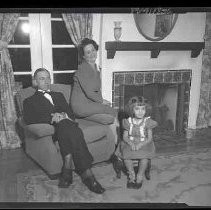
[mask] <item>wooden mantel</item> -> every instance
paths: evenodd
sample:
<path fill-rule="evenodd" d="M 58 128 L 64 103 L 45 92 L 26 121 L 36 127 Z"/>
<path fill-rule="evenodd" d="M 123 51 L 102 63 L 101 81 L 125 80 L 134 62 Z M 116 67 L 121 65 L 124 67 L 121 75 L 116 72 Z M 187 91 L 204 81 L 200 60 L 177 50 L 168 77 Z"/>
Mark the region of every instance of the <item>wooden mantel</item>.
<path fill-rule="evenodd" d="M 131 42 L 115 41 L 105 42 L 105 48 L 107 51 L 107 58 L 109 59 L 113 59 L 115 55 L 116 51 L 151 51 L 151 58 L 157 58 L 161 50 L 162 51 L 191 51 L 191 58 L 195 58 L 199 55 L 201 51 L 205 46 L 205 42 Z"/>

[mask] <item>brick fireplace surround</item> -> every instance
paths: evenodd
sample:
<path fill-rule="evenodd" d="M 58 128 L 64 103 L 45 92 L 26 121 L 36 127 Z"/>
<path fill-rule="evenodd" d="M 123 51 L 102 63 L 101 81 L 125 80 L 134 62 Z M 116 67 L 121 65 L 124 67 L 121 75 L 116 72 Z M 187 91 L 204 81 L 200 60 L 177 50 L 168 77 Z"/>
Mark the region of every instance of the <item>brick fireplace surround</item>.
<path fill-rule="evenodd" d="M 117 72 L 113 72 L 112 91 L 112 106 L 117 110 L 124 110 L 124 99 L 122 96 L 122 87 L 125 85 L 137 85 L 135 86 L 141 85 L 157 83 L 176 84 L 184 84 L 183 113 L 183 128 L 186 129 L 188 124 L 189 102 L 190 97 L 190 93 L 191 77 L 192 71 L 188 69 L 183 69 L 179 70 L 162 70 L 154 71 L 156 70 L 148 71 L 131 71 Z"/>

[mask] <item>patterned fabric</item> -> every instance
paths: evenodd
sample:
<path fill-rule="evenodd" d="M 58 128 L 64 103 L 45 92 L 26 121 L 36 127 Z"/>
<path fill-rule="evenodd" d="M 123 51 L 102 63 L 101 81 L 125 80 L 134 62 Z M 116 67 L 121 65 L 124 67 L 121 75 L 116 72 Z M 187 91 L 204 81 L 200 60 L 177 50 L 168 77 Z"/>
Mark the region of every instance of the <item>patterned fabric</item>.
<path fill-rule="evenodd" d="M 132 118 L 128 118 L 128 121 L 130 125 L 129 134 L 129 138 L 132 142 L 133 141 L 137 139 L 139 141 L 144 141 L 146 136 L 145 131 L 146 120 L 150 118 L 151 117 L 146 117 L 138 124 L 135 123 Z"/>
<path fill-rule="evenodd" d="M 124 205 L 127 203 L 133 207 L 134 206 L 147 209 L 153 208 L 158 206 L 162 209 L 176 209 L 175 206 L 179 207 L 183 203 L 189 206 L 207 207 L 211 207 L 211 160 L 211 149 L 202 149 L 194 151 L 182 151 L 172 154 L 157 155 L 152 159 L 151 176 L 151 181 L 144 181 L 142 188 L 138 190 L 130 190 L 126 188 L 127 177 L 123 174 L 120 179 L 116 179 L 114 170 L 111 164 L 97 165 L 93 168 L 93 172 L 98 180 L 107 191 L 101 195 L 93 193 L 83 184 L 79 176 L 75 173 L 73 173 L 73 184 L 68 188 L 64 189 L 58 188 L 58 180 L 50 180 L 48 176 L 41 170 L 33 170 L 17 174 L 17 202 L 47 202 L 51 203 L 56 202 L 61 202 L 61 206 L 65 202 L 72 203 L 96 203 L 96 207 L 100 205 L 104 208 L 104 203 L 111 203 L 112 207 L 116 203 Z M 8 189 L 13 189 L 11 183 L 7 184 L 11 187 Z M 3 186 L 6 184 L 2 182 Z M 185 209 L 186 205 L 182 207 Z M 1 196 L 6 196 L 6 194 Z"/>
<path fill-rule="evenodd" d="M 13 37 L 18 21 L 19 14 L 9 13 L 0 13 L 0 51 L 1 56 L 0 63 L 0 146 L 4 149 L 8 149 L 20 147 L 20 141 L 19 137 L 16 132 L 15 127 L 15 123 L 17 119 L 13 94 L 14 93 L 15 85 L 13 71 L 11 62 L 9 52 L 7 48 L 7 45 Z"/>
<path fill-rule="evenodd" d="M 72 14 L 62 14 L 66 27 L 71 38 L 75 46 L 78 46 L 82 39 L 87 38 L 93 39 L 92 38 L 92 33 L 93 15 L 91 14 L 86 13 L 80 14 L 74 13 Z M 80 62 L 82 61 L 79 55 L 78 57 L 78 63 L 82 63 Z"/>
<path fill-rule="evenodd" d="M 211 126 L 211 64 L 210 66 L 211 60 L 211 52 L 210 48 L 211 44 L 211 13 L 207 13 L 206 16 L 206 22 L 205 37 L 204 35 L 205 41 L 205 48 L 203 52 L 202 63 L 201 85 L 200 92 L 199 108 L 198 113 L 196 124 L 197 128 L 204 128 L 210 126 Z"/>
<path fill-rule="evenodd" d="M 79 44 L 82 39 L 87 38 L 92 38 L 92 33 L 93 15 L 91 14 L 82 13 L 84 14 L 78 14 L 74 13 L 76 14 L 62 14 L 66 27 L 70 35 L 73 42 L 76 46 Z"/>

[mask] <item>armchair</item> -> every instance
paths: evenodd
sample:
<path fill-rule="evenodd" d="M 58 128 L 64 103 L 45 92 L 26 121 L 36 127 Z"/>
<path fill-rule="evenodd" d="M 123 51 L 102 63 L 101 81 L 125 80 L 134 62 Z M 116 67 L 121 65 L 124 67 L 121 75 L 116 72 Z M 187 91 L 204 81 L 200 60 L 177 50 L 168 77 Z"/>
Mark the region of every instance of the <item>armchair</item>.
<path fill-rule="evenodd" d="M 22 139 L 24 147 L 26 154 L 36 162 L 46 173 L 50 179 L 56 179 L 60 173 L 63 161 L 60 153 L 59 148 L 58 142 L 53 142 L 52 136 L 54 133 L 54 126 L 47 124 L 36 124 L 26 125 L 23 119 L 23 101 L 28 97 L 34 94 L 35 90 L 33 87 L 29 87 L 20 90 L 16 95 L 16 99 L 19 116 L 18 117 L 18 125 L 22 128 L 23 132 Z M 79 126 L 82 130 L 89 150 L 93 156 L 94 160 L 93 164 L 96 163 L 109 160 L 115 149 L 114 136 L 109 126 L 89 121 L 82 119 L 75 119 L 79 124 Z M 71 86 L 62 84 L 52 84 L 51 89 L 56 92 L 62 92 L 69 105 L 71 90 Z"/>

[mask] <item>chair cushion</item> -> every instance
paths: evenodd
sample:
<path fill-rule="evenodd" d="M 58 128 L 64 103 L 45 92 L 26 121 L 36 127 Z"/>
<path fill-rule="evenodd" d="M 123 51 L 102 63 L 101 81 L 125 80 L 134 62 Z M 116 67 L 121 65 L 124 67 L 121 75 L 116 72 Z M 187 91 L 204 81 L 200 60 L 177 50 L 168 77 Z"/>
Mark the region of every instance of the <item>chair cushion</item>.
<path fill-rule="evenodd" d="M 29 124 L 31 125 L 27 125 L 26 124 L 25 129 L 31 133 L 37 138 L 39 138 L 47 136 L 52 136 L 54 134 L 55 130 L 53 126 L 48 124 Z"/>
<path fill-rule="evenodd" d="M 97 125 L 93 126 L 89 126 L 84 128 L 81 128 L 83 132 L 86 143 L 91 143 L 96 141 L 106 136 L 106 135 L 108 131 L 107 130 L 108 128 L 104 125 Z M 79 127 L 81 127 L 80 125 L 79 123 Z"/>
<path fill-rule="evenodd" d="M 88 117 L 82 119 L 89 120 L 102 124 L 107 125 L 108 125 L 113 123 L 115 118 L 111 115 L 107 114 L 95 114 Z"/>
<path fill-rule="evenodd" d="M 59 92 L 63 93 L 64 96 L 68 104 L 69 104 L 71 91 L 71 85 L 63 84 L 52 84 L 51 86 L 51 90 L 55 92 Z"/>

